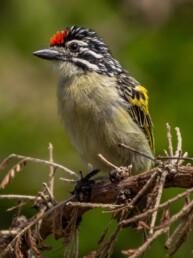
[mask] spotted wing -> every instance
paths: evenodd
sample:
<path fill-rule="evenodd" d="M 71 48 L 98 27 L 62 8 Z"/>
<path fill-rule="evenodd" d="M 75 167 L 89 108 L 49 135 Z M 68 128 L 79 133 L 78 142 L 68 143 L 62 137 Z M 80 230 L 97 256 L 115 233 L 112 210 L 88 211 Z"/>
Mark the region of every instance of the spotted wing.
<path fill-rule="evenodd" d="M 153 125 L 148 109 L 148 99 L 147 90 L 142 86 L 133 78 L 126 72 L 121 74 L 120 73 L 118 80 L 119 90 L 122 96 L 128 105 L 128 111 L 131 116 L 136 123 L 140 126 L 146 135 L 153 153 L 154 151 L 154 142 L 153 129 Z"/>

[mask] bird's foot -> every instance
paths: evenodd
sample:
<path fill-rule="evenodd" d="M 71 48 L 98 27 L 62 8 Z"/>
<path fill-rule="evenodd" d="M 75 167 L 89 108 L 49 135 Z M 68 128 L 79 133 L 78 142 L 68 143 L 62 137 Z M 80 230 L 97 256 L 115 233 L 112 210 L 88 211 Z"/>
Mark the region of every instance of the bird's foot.
<path fill-rule="evenodd" d="M 84 177 L 83 176 L 81 171 L 80 170 L 81 178 L 81 179 L 77 181 L 77 183 L 72 193 L 73 194 L 75 195 L 77 201 L 84 202 L 89 202 L 90 200 L 91 189 L 91 185 L 95 183 L 95 181 L 96 180 L 90 179 L 100 171 L 101 170 L 97 169 L 95 170 L 94 170 L 89 173 Z"/>

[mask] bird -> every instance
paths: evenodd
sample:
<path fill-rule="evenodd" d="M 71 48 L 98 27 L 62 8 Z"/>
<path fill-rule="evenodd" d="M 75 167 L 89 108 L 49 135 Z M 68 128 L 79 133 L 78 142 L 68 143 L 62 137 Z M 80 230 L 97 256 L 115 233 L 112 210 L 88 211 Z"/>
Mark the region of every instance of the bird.
<path fill-rule="evenodd" d="M 57 94 L 58 102 L 58 110 L 65 128 L 71 139 L 72 143 L 78 151 L 86 164 L 92 164 L 92 168 L 98 168 L 105 172 L 110 172 L 111 168 L 100 159 L 98 155 L 100 153 L 109 161 L 116 166 L 132 166 L 132 173 L 137 174 L 148 170 L 152 167 L 152 163 L 151 159 L 125 148 L 120 148 L 120 144 L 123 143 L 130 147 L 151 157 L 154 157 L 154 147 L 153 124 L 149 113 L 148 104 L 148 91 L 138 81 L 134 79 L 126 69 L 113 57 L 109 48 L 102 38 L 94 31 L 94 30 L 74 25 L 56 33 L 50 39 L 50 46 L 34 52 L 35 56 L 51 61 L 59 79 Z"/>

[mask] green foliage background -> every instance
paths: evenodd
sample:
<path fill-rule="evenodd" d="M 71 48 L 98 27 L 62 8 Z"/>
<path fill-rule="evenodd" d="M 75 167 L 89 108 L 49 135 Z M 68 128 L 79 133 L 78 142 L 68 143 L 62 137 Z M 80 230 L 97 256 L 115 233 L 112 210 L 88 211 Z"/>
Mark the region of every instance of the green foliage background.
<path fill-rule="evenodd" d="M 125 1 L 111 0 L 85 0 L 77 1 L 57 0 L 53 1 L 47 0 L 24 1 L 20 0 L 8 0 L 0 2 L 0 161 L 12 153 L 16 153 L 48 160 L 48 143 L 51 142 L 54 146 L 54 160 L 77 172 L 82 169 L 86 173 L 86 168 L 64 131 L 57 112 L 56 92 L 57 78 L 49 63 L 31 56 L 33 51 L 49 46 L 49 39 L 56 31 L 75 24 L 95 29 L 104 39 L 109 46 L 114 56 L 130 71 L 132 76 L 142 83 L 149 91 L 150 105 L 150 111 L 154 124 L 156 147 L 156 154 L 163 154 L 163 149 L 168 147 L 166 136 L 165 122 L 169 122 L 172 128 L 174 144 L 176 144 L 174 129 L 176 126 L 180 127 L 183 138 L 183 150 L 189 152 L 189 156 L 193 156 L 192 134 L 193 130 L 193 12 L 193 2 L 187 0 L 175 5 L 175 1 L 167 1 L 171 4 L 169 12 L 167 6 L 153 9 L 149 6 L 149 11 L 134 4 L 132 0 Z M 28 163 L 27 167 L 21 172 L 17 174 L 13 182 L 4 189 L 0 193 L 35 194 L 42 186 L 42 182 L 47 182 L 49 167 Z M 85 215 L 80 226 L 80 257 L 97 248 L 97 241 L 108 223 L 109 215 L 101 214 L 101 210 L 92 210 Z M 119 250 L 133 248 L 137 248 L 142 241 L 142 234 L 131 229 L 124 229 L 121 234 L 113 257 L 122 257 Z M 6 209 L 16 202 L 1 199 L 0 220 L 0 229 L 6 229 L 9 225 L 14 211 L 6 213 Z M 58 178 L 64 176 L 62 171 L 57 171 L 55 193 L 58 201 L 64 199 L 72 187 L 61 182 Z M 163 236 L 150 249 L 147 257 L 161 257 L 165 256 Z M 62 241 L 54 241 L 51 236 L 46 242 L 53 245 L 53 252 L 45 253 L 46 257 L 62 257 L 63 250 L 56 251 L 62 246 Z M 192 236 L 190 236 L 186 243 L 174 257 L 190 257 L 192 245 Z M 176 188 L 164 191 L 164 200 L 181 191 Z M 27 216 L 31 216 L 35 212 L 30 206 L 24 209 Z M 1 170 L 0 180 L 6 173 Z M 173 210 L 180 208 L 176 206 Z"/>

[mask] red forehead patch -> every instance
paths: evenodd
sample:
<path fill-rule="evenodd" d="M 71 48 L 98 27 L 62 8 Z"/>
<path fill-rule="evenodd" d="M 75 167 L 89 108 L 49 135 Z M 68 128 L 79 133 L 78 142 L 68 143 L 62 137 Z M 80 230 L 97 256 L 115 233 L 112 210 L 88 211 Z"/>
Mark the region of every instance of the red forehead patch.
<path fill-rule="evenodd" d="M 54 36 L 50 38 L 50 46 L 57 45 L 61 45 L 64 41 L 65 37 L 66 38 L 68 31 L 66 28 L 65 30 L 60 32 L 58 31 Z"/>

